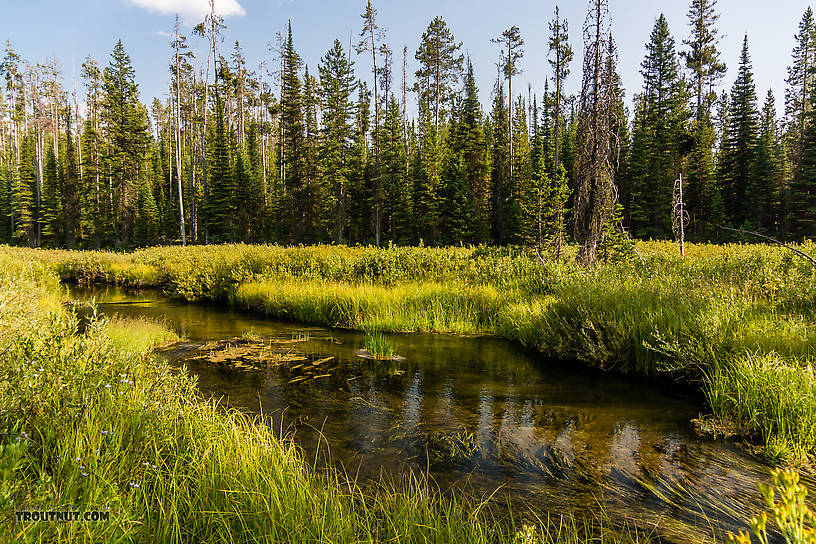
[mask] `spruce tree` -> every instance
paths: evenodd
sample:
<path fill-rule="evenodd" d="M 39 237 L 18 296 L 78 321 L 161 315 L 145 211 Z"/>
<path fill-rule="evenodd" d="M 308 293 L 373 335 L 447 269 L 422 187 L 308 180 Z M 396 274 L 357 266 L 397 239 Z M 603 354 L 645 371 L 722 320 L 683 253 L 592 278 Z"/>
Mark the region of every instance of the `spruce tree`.
<path fill-rule="evenodd" d="M 769 90 L 762 110 L 759 133 L 756 149 L 756 156 L 747 197 L 749 207 L 748 214 L 759 229 L 775 234 L 779 231 L 781 224 L 780 203 L 782 187 L 784 179 L 783 162 L 783 151 L 777 125 L 775 99 L 773 93 Z"/>
<path fill-rule="evenodd" d="M 283 190 L 285 195 L 284 206 L 288 227 L 288 234 L 290 241 L 302 242 L 306 233 L 308 217 L 306 187 L 306 182 L 303 178 L 304 160 L 304 132 L 303 101 L 301 81 L 298 72 L 302 61 L 294 48 L 290 22 L 284 55 L 284 71 L 282 77 L 282 108 L 280 122 L 282 127 L 284 171 Z"/>
<path fill-rule="evenodd" d="M 731 91 L 728 110 L 728 123 L 724 134 L 720 152 L 721 156 L 718 166 L 719 181 L 727 214 L 733 225 L 740 226 L 751 217 L 750 208 L 745 205 L 753 172 L 759 128 L 759 113 L 757 107 L 757 98 L 748 48 L 747 34 L 744 39 L 737 78 Z"/>
<path fill-rule="evenodd" d="M 711 106 L 715 98 L 714 87 L 724 74 L 727 67 L 720 61 L 718 47 L 719 38 L 716 23 L 719 17 L 716 8 L 717 0 L 692 0 L 688 15 L 691 36 L 682 43 L 689 48 L 682 53 L 687 68 L 691 71 L 692 103 L 694 118 L 691 128 L 692 148 L 689 158 L 688 173 L 685 179 L 687 187 L 687 205 L 691 218 L 691 232 L 699 238 L 710 238 L 716 234 L 716 225 L 721 219 L 721 201 L 715 175 L 713 147 L 716 139 L 711 119 Z"/>
<path fill-rule="evenodd" d="M 807 124 L 807 116 L 811 106 L 811 96 L 816 75 L 816 25 L 813 14 L 812 9 L 808 6 L 799 24 L 798 32 L 795 37 L 796 43 L 792 55 L 793 60 L 792 65 L 788 68 L 787 87 L 785 93 L 786 117 L 788 132 L 788 144 L 792 166 L 792 170 L 797 171 L 800 162 Z"/>
<path fill-rule="evenodd" d="M 666 18 L 661 14 L 656 21 L 646 48 L 647 54 L 641 65 L 641 73 L 643 77 L 643 92 L 636 97 L 636 107 L 631 154 L 630 185 L 627 197 L 631 228 L 637 236 L 663 238 L 671 235 L 670 209 L 674 182 L 681 172 L 680 144 L 683 140 L 685 124 L 688 116 L 686 102 L 685 83 L 681 76 L 674 40 L 669 30 Z"/>
<path fill-rule="evenodd" d="M 490 181 L 492 197 L 491 218 L 491 227 L 493 242 L 497 244 L 507 243 L 508 239 L 507 227 L 505 222 L 506 216 L 506 200 L 509 194 L 510 170 L 508 151 L 509 132 L 506 120 L 506 108 L 504 94 L 504 89 L 501 79 L 497 79 L 494 91 L 494 102 L 491 114 L 491 142 L 492 146 L 491 153 L 491 177 Z"/>
<path fill-rule="evenodd" d="M 36 239 L 35 190 L 37 176 L 34 135 L 28 134 L 22 139 L 18 173 L 12 186 L 12 210 L 15 228 L 13 237 L 16 242 L 25 244 L 34 247 Z"/>
<path fill-rule="evenodd" d="M 460 143 L 463 156 L 463 173 L 466 183 L 469 199 L 469 212 L 472 226 L 471 241 L 475 243 L 484 243 L 489 240 L 490 232 L 490 191 L 483 115 L 478 96 L 478 90 L 472 64 L 469 60 L 464 85 L 464 93 L 460 123 L 461 138 Z"/>
<path fill-rule="evenodd" d="M 319 67 L 322 108 L 321 161 L 327 186 L 331 190 L 327 196 L 328 204 L 333 207 L 333 223 L 332 228 L 334 241 L 339 244 L 344 243 L 344 235 L 347 225 L 347 212 L 349 205 L 349 188 L 351 175 L 351 149 L 353 144 L 354 116 L 353 94 L 357 86 L 353 71 L 353 65 L 339 40 L 335 40 L 333 46 L 322 59 Z"/>
<path fill-rule="evenodd" d="M 113 228 L 116 245 L 125 246 L 129 245 L 136 216 L 136 206 L 138 195 L 138 181 L 141 177 L 149 142 L 148 122 L 145 108 L 139 100 L 138 87 L 135 81 L 135 74 L 131 61 L 120 40 L 115 46 L 111 56 L 111 62 L 102 75 L 103 93 L 101 116 L 107 142 L 107 159 L 109 166 L 113 207 Z"/>
<path fill-rule="evenodd" d="M 215 108 L 214 112 L 215 124 L 211 134 L 211 141 L 208 146 L 211 154 L 209 162 L 211 166 L 209 174 L 208 195 L 205 209 L 208 219 L 209 240 L 217 242 L 234 241 L 236 224 L 235 173 L 232 165 L 230 149 L 230 136 L 227 131 L 225 115 L 220 95 L 216 88 L 215 95 Z"/>
<path fill-rule="evenodd" d="M 811 104 L 806 117 L 805 135 L 802 147 L 800 166 L 795 171 L 790 185 L 787 208 L 788 225 L 789 237 L 795 241 L 816 237 L 816 107 L 816 89 L 812 89 L 810 98 Z"/>

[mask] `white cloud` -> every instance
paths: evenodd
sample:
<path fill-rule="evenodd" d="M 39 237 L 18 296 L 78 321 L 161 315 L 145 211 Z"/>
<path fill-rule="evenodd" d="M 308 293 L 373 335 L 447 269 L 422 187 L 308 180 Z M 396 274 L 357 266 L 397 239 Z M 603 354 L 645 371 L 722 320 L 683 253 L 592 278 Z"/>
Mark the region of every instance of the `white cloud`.
<path fill-rule="evenodd" d="M 169 32 L 161 31 L 154 31 L 153 34 L 163 37 L 167 38 L 171 38 L 172 36 Z"/>
<path fill-rule="evenodd" d="M 179 14 L 187 24 L 195 24 L 203 20 L 204 17 L 210 10 L 209 0 L 128 0 L 134 5 L 147 9 L 152 12 L 167 15 Z M 218 14 L 225 18 L 236 15 L 242 16 L 247 13 L 237 0 L 215 0 L 215 9 Z"/>

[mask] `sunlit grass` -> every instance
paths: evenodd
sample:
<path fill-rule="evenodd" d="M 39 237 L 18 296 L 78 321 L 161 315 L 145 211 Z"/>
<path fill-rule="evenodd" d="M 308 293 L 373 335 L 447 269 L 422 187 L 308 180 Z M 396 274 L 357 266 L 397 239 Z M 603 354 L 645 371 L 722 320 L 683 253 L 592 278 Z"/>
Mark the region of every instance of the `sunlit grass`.
<path fill-rule="evenodd" d="M 220 302 L 271 317 L 335 327 L 392 332 L 432 332 L 500 336 L 538 350 L 547 355 L 622 373 L 667 377 L 703 392 L 710 401 L 707 409 L 722 423 L 758 440 L 771 457 L 800 458 L 816 452 L 811 421 L 800 417 L 798 404 L 786 401 L 787 374 L 799 374 L 801 388 L 812 383 L 809 373 L 816 353 L 816 272 L 811 264 L 786 249 L 763 245 L 687 245 L 687 258 L 681 259 L 675 245 L 667 242 L 638 242 L 638 250 L 643 259 L 582 269 L 574 264 L 572 247 L 564 260 L 540 262 L 534 252 L 521 248 L 454 247 L 448 248 L 390 248 L 321 246 L 295 247 L 237 245 L 153 248 L 130 253 L 2 250 L 22 260 L 38 260 L 52 265 L 64 279 L 81 282 L 116 282 L 126 286 L 153 286 L 183 300 Z M 763 388 L 734 395 L 735 380 L 744 379 Z M 773 361 L 774 372 L 756 370 L 753 360 Z M 764 415 L 774 402 L 783 407 L 775 417 Z M 740 372 L 763 377 L 762 382 L 738 376 Z M 808 254 L 816 254 L 812 243 L 799 246 Z"/>
<path fill-rule="evenodd" d="M 521 523 L 511 515 L 492 516 L 489 503 L 443 496 L 420 477 L 399 486 L 383 484 L 362 488 L 332 470 L 318 471 L 308 464 L 294 441 L 278 439 L 268 421 L 202 399 L 191 376 L 149 356 L 148 349 L 175 337 L 158 322 L 92 319 L 80 334 L 77 318 L 59 303 L 57 278 L 50 269 L 0 252 L 0 475 L 0 517 L 9 519 L 16 509 L 111 508 L 109 523 L 3 523 L 0 527 L 0 542 L 187 542 L 478 543 L 629 543 L 641 538 L 635 532 L 615 530 L 602 513 L 585 521 L 560 513 Z"/>

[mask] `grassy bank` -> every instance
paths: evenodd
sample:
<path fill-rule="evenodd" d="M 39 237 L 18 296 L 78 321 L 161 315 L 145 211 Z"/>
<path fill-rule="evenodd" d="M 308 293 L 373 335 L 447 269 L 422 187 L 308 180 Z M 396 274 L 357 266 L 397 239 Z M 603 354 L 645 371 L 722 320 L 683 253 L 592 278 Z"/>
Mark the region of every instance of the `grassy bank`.
<path fill-rule="evenodd" d="M 423 331 L 496 335 L 528 345 L 550 356 L 619 372 L 650 376 L 665 374 L 698 387 L 708 398 L 708 427 L 742 433 L 761 445 L 769 456 L 802 460 L 816 451 L 816 383 L 812 376 L 812 360 L 816 352 L 814 313 L 816 298 L 816 269 L 786 249 L 761 245 L 689 246 L 687 259 L 680 258 L 674 245 L 654 242 L 637 244 L 643 260 L 608 264 L 586 270 L 577 268 L 569 258 L 541 263 L 535 255 L 521 249 L 457 248 L 387 248 L 229 246 L 156 248 L 129 253 L 2 250 L 21 258 L 50 263 L 65 280 L 161 287 L 171 296 L 187 300 L 227 303 L 265 315 L 332 326 L 385 331 Z M 804 245 L 801 250 L 814 255 L 816 248 Z"/>
<path fill-rule="evenodd" d="M 17 251 L 1 250 L 0 255 L 0 513 L 0 542 L 284 542 L 525 543 L 635 542 L 637 537 L 606 530 L 602 518 L 586 524 L 569 517 L 551 517 L 549 522 L 517 524 L 510 518 L 493 519 L 487 506 L 442 497 L 417 480 L 398 490 L 383 486 L 363 491 L 334 473 L 311 469 L 292 442 L 279 440 L 264 422 L 200 399 L 192 377 L 171 372 L 167 365 L 150 358 L 148 349 L 171 339 L 174 335 L 158 323 L 92 321 L 80 334 L 76 316 L 62 306 L 58 276 L 49 268 Z M 15 523 L 13 512 L 20 510 L 91 509 L 110 508 L 110 523 Z"/>

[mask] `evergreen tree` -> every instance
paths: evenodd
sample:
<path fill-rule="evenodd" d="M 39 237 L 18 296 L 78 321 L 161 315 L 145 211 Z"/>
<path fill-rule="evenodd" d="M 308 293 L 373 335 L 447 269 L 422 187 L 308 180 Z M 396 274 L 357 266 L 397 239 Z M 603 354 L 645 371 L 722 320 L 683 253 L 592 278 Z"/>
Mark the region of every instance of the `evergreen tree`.
<path fill-rule="evenodd" d="M 21 145 L 21 151 L 19 163 L 18 174 L 12 187 L 12 199 L 13 203 L 12 210 L 15 229 L 12 237 L 19 243 L 23 243 L 33 247 L 36 241 L 35 188 L 37 177 L 34 135 L 28 134 L 23 137 Z"/>
<path fill-rule="evenodd" d="M 211 154 L 209 162 L 212 166 L 209 173 L 208 196 L 205 209 L 208 219 L 209 240 L 216 242 L 234 241 L 236 232 L 236 225 L 235 172 L 232 166 L 230 151 L 230 136 L 227 131 L 224 111 L 220 95 L 217 88 L 215 94 L 214 128 L 211 134 L 211 142 L 208 146 Z"/>
<path fill-rule="evenodd" d="M 329 192 L 325 187 L 318 168 L 318 119 L 319 99 L 317 94 L 318 82 L 309 72 L 308 66 L 306 66 L 304 76 L 304 90 L 303 94 L 304 108 L 303 170 L 303 180 L 302 207 L 304 215 L 303 221 L 305 230 L 302 238 L 308 240 L 325 240 L 325 234 L 331 230 L 329 215 L 330 207 L 323 197 Z"/>
<path fill-rule="evenodd" d="M 425 220 L 417 225 L 421 230 L 421 236 L 427 241 L 435 243 L 441 226 L 440 221 L 443 211 L 440 207 L 445 189 L 441 171 L 445 154 L 444 145 L 450 142 L 447 123 L 453 104 L 454 93 L 453 88 L 461 76 L 464 57 L 460 52 L 461 44 L 456 42 L 452 33 L 442 17 L 436 17 L 428 25 L 415 56 L 420 65 L 416 73 L 415 90 L 418 96 L 419 108 L 419 145 L 426 171 L 415 179 L 415 204 L 425 211 Z"/>
<path fill-rule="evenodd" d="M 641 64 L 641 73 L 643 77 L 643 92 L 636 97 L 636 110 L 633 135 L 630 186 L 625 199 L 629 204 L 630 224 L 636 236 L 664 238 L 671 235 L 670 209 L 674 183 L 681 171 L 680 144 L 683 140 L 685 123 L 688 117 L 686 104 L 685 83 L 681 76 L 679 63 L 674 43 L 665 18 L 662 13 L 656 21 L 648 43 L 646 57 Z"/>
<path fill-rule="evenodd" d="M 783 151 L 777 125 L 775 99 L 773 93 L 769 90 L 762 110 L 759 134 L 756 149 L 756 156 L 747 198 L 749 207 L 748 212 L 748 217 L 752 218 L 758 228 L 775 234 L 779 231 L 780 223 L 780 204 L 781 192 L 784 179 L 783 160 Z"/>
<path fill-rule="evenodd" d="M 334 241 L 339 244 L 344 243 L 344 233 L 347 227 L 348 196 L 351 175 L 351 149 L 353 144 L 354 124 L 354 111 L 352 96 L 357 86 L 353 72 L 353 64 L 349 59 L 339 40 L 335 40 L 334 45 L 323 58 L 319 67 L 323 122 L 322 133 L 321 161 L 327 186 L 330 190 L 327 196 L 327 204 L 333 207 L 333 215 L 334 219 L 332 228 Z"/>
<path fill-rule="evenodd" d="M 714 87 L 724 74 L 727 67 L 720 61 L 717 46 L 719 39 L 716 25 L 719 15 L 716 11 L 717 0 L 692 0 L 688 15 L 691 32 L 691 37 L 683 42 L 689 49 L 682 53 L 687 68 L 691 71 L 692 103 L 694 118 L 691 128 L 692 142 L 686 179 L 687 193 L 687 205 L 691 218 L 691 232 L 702 239 L 716 235 L 716 225 L 721 219 L 721 200 L 716 182 L 713 149 L 716 138 L 711 120 L 711 106 L 715 98 Z"/>
<path fill-rule="evenodd" d="M 816 26 L 812 10 L 809 6 L 800 21 L 795 46 L 792 53 L 793 63 L 788 69 L 787 86 L 785 94 L 786 111 L 790 157 L 793 171 L 797 169 L 800 163 L 806 128 L 806 119 L 811 106 L 810 98 L 814 87 L 813 83 L 816 76 Z"/>
<path fill-rule="evenodd" d="M 120 40 L 115 46 L 111 56 L 111 62 L 102 75 L 103 95 L 101 114 L 107 143 L 107 156 L 112 202 L 113 227 L 116 245 L 129 245 L 132 234 L 136 215 L 136 203 L 138 196 L 138 181 L 141 177 L 149 140 L 149 134 L 146 110 L 139 100 L 138 87 L 135 81 L 135 74 L 131 61 Z"/>
<path fill-rule="evenodd" d="M 304 136 L 303 99 L 298 71 L 302 61 L 294 48 L 290 22 L 284 55 L 284 71 L 282 77 L 282 108 L 280 122 L 282 126 L 284 172 L 283 187 L 285 215 L 287 219 L 290 241 L 303 241 L 308 227 L 308 217 L 306 185 L 303 174 L 304 164 Z"/>
<path fill-rule="evenodd" d="M 501 79 L 497 79 L 494 91 L 494 102 L 491 117 L 492 132 L 491 142 L 492 146 L 491 155 L 491 181 L 492 205 L 491 209 L 492 221 L 491 220 L 493 243 L 502 244 L 508 241 L 508 230 L 505 222 L 506 216 L 505 204 L 509 194 L 510 170 L 508 151 L 508 145 L 509 135 L 506 120 L 506 109 L 504 95 L 504 90 Z"/>
<path fill-rule="evenodd" d="M 538 193 L 533 190 L 528 130 L 526 110 L 523 98 L 519 96 L 516 103 L 513 127 L 514 154 L 511 159 L 511 171 L 509 191 L 505 198 L 505 226 L 511 235 L 510 242 L 515 244 L 528 243 L 536 240 L 536 221 L 538 206 Z"/>
<path fill-rule="evenodd" d="M 570 72 L 569 66 L 573 58 L 573 52 L 569 43 L 568 28 L 568 21 L 561 19 L 558 6 L 555 7 L 555 19 L 548 25 L 551 33 L 548 44 L 550 57 L 549 62 L 553 71 L 552 80 L 555 85 L 552 113 L 553 117 L 554 151 L 553 155 L 554 163 L 553 173 L 559 172 L 561 161 L 561 141 L 564 97 L 563 92 L 563 85 Z M 548 98 L 545 90 L 545 111 Z"/>
<path fill-rule="evenodd" d="M 728 124 L 723 136 L 723 141 L 720 152 L 721 156 L 718 166 L 719 180 L 727 215 L 734 225 L 742 225 L 750 216 L 750 208 L 745 205 L 753 172 L 759 128 L 759 113 L 757 109 L 757 98 L 748 48 L 747 34 L 744 39 L 737 78 L 731 91 L 728 112 Z"/>
<path fill-rule="evenodd" d="M 811 103 L 806 118 L 805 138 L 803 143 L 800 164 L 794 173 L 789 192 L 787 209 L 789 237 L 796 241 L 816 237 L 816 107 L 816 88 L 811 93 Z"/>
<path fill-rule="evenodd" d="M 47 146 L 46 158 L 43 170 L 42 193 L 41 203 L 38 215 L 39 228 L 42 238 L 42 245 L 48 247 L 60 247 L 63 236 L 62 227 L 61 203 L 60 199 L 62 192 L 62 172 L 59 166 L 53 146 Z"/>
<path fill-rule="evenodd" d="M 461 150 L 463 157 L 463 175 L 465 180 L 469 198 L 469 214 L 472 227 L 471 241 L 475 243 L 483 243 L 489 241 L 490 231 L 490 191 L 486 150 L 486 142 L 483 125 L 483 115 L 478 96 L 478 89 L 475 79 L 472 63 L 468 60 L 468 66 L 465 78 L 461 117 L 459 127 L 461 135 L 460 140 Z"/>
<path fill-rule="evenodd" d="M 579 144 L 575 175 L 578 186 L 573 213 L 576 243 L 580 244 L 577 260 L 582 266 L 595 263 L 598 246 L 604 236 L 604 229 L 616 203 L 616 191 L 614 182 L 618 140 L 615 136 L 615 125 L 621 121 L 615 119 L 620 97 L 615 70 L 614 44 L 609 29 L 608 5 L 606 0 L 591 0 L 585 24 L 585 45 L 583 78 L 578 129 Z"/>

